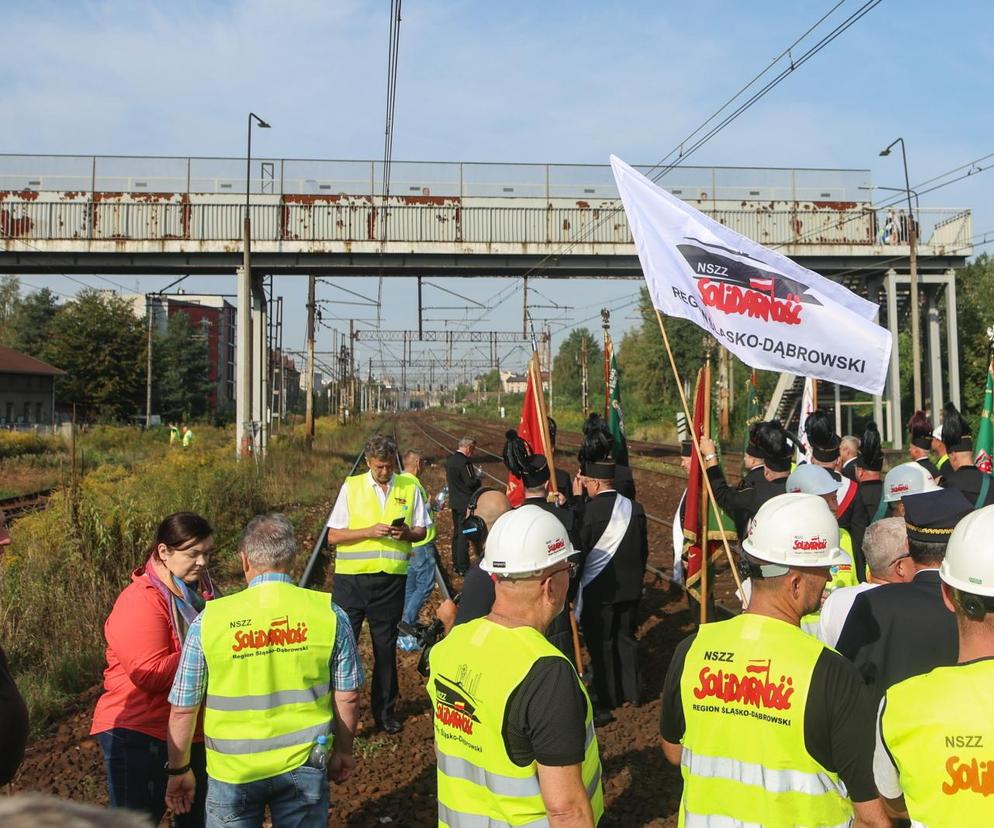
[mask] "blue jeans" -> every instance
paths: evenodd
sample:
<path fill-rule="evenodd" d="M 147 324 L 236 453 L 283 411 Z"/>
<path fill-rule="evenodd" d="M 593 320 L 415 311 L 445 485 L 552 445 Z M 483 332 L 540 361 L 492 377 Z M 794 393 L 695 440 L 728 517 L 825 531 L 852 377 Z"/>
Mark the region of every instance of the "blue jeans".
<path fill-rule="evenodd" d="M 270 810 L 273 828 L 326 828 L 328 823 L 329 801 L 329 789 L 326 771 L 304 765 L 292 771 L 258 781 L 239 784 L 226 783 L 213 778 L 209 779 L 206 803 L 207 828 L 261 828 L 266 805 Z"/>
<path fill-rule="evenodd" d="M 154 825 L 158 825 L 166 810 L 165 802 L 167 749 L 165 741 L 125 728 L 114 728 L 97 734 L 97 739 L 103 751 L 108 779 L 109 803 L 111 808 L 127 808 L 147 815 Z M 176 828 L 203 828 L 207 783 L 205 750 L 203 743 L 191 745 L 191 762 L 196 780 L 196 794 L 192 810 L 187 814 L 173 817 Z"/>
<path fill-rule="evenodd" d="M 421 608 L 431 591 L 434 584 L 436 556 L 436 548 L 433 541 L 415 549 L 415 553 L 409 562 L 405 592 L 405 599 L 402 620 L 410 625 L 417 622 Z"/>

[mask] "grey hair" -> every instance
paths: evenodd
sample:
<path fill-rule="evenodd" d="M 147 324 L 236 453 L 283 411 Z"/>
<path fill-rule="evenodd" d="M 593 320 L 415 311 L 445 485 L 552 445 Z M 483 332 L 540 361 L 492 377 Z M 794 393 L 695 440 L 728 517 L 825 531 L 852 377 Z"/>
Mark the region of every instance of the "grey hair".
<path fill-rule="evenodd" d="M 13 796 L 0 798 L 0 821 L 8 828 L 147 828 L 149 821 L 140 814 L 122 809 L 106 809 L 96 806 L 35 793 L 22 793 Z"/>
<path fill-rule="evenodd" d="M 380 460 L 395 460 L 398 448 L 395 440 L 387 435 L 375 434 L 369 438 L 365 445 L 364 456 L 368 459 L 372 458 Z"/>
<path fill-rule="evenodd" d="M 871 573 L 877 576 L 882 576 L 890 565 L 898 558 L 905 548 L 907 538 L 906 525 L 904 519 L 899 517 L 891 517 L 879 520 L 869 526 L 865 533 L 863 541 L 863 551 Z"/>
<path fill-rule="evenodd" d="M 840 445 L 844 445 L 851 450 L 854 454 L 858 452 L 860 447 L 861 442 L 859 438 L 851 435 L 848 435 L 841 438 Z"/>
<path fill-rule="evenodd" d="M 475 439 L 471 437 L 467 436 L 462 436 L 459 441 L 458 446 L 460 449 L 475 445 L 476 443 Z"/>
<path fill-rule="evenodd" d="M 249 562 L 258 569 L 284 571 L 289 568 L 295 557 L 298 548 L 293 526 L 285 515 L 276 512 L 257 516 L 250 521 L 243 532 L 239 544 L 239 552 L 244 553 Z"/>

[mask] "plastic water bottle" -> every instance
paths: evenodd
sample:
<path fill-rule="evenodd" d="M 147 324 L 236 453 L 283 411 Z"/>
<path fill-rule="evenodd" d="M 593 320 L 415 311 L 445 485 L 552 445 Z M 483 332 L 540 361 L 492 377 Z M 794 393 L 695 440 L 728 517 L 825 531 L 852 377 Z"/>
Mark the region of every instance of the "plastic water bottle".
<path fill-rule="evenodd" d="M 318 736 L 310 752 L 307 764 L 311 767 L 323 770 L 327 768 L 328 754 L 328 740 L 326 735 L 323 734 Z"/>

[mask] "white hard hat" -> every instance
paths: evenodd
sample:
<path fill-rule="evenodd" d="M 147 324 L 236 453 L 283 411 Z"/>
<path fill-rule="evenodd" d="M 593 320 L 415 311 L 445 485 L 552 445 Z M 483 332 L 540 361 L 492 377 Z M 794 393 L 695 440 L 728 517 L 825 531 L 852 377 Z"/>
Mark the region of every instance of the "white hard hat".
<path fill-rule="evenodd" d="M 994 534 L 994 504 L 971 512 L 958 521 L 948 541 L 944 558 L 940 568 L 940 578 L 951 587 L 977 595 L 994 596 L 994 545 L 990 542 Z"/>
<path fill-rule="evenodd" d="M 938 486 L 932 477 L 922 465 L 915 461 L 911 461 L 896 466 L 887 473 L 884 480 L 883 499 L 887 502 L 899 501 L 903 496 L 936 490 Z"/>
<path fill-rule="evenodd" d="M 495 521 L 486 539 L 484 557 L 480 564 L 482 571 L 498 575 L 511 575 L 537 572 L 564 560 L 575 553 L 564 526 L 558 518 L 536 505 L 524 505 L 502 515 Z"/>
<path fill-rule="evenodd" d="M 788 477 L 786 483 L 786 493 L 802 493 L 822 496 L 836 493 L 840 485 L 825 468 L 811 463 L 805 463 L 798 466 Z"/>
<path fill-rule="evenodd" d="M 754 517 L 747 537 L 742 544 L 743 550 L 750 556 L 759 560 L 788 567 L 825 567 L 851 563 L 849 557 L 839 546 L 839 527 L 835 517 L 822 497 L 804 493 L 787 493 L 773 498 L 764 503 Z"/>

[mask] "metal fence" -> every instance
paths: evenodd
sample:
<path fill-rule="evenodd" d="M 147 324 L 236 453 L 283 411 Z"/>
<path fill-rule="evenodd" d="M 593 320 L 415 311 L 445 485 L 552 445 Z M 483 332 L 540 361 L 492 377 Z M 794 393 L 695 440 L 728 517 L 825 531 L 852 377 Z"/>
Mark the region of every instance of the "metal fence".
<path fill-rule="evenodd" d="M 36 155 L 0 154 L 0 191 L 48 191 L 102 193 L 220 193 L 245 195 L 246 187 L 245 158 Z M 391 194 L 453 197 L 560 198 L 604 201 L 618 198 L 610 165 L 493 163 L 393 161 L 390 172 Z M 872 187 L 869 170 L 831 169 L 679 166 L 660 176 L 661 169 L 644 165 L 635 167 L 674 194 L 687 199 L 802 202 L 807 201 L 865 202 Z M 382 161 L 285 159 L 253 157 L 247 189 L 252 193 L 277 195 L 335 194 L 358 195 L 382 194 L 383 184 Z"/>
<path fill-rule="evenodd" d="M 384 209 L 375 199 L 255 204 L 251 206 L 253 238 L 258 241 L 330 242 L 378 242 L 385 229 L 388 242 L 428 243 L 569 245 L 579 243 L 625 245 L 633 243 L 627 221 L 621 208 L 525 207 L 496 202 L 496 206 L 464 206 L 458 203 L 428 204 L 392 204 Z M 183 195 L 154 200 L 91 198 L 84 195 L 70 201 L 15 198 L 0 200 L 0 236 L 34 241 L 75 239 L 157 241 L 173 239 L 206 242 L 227 242 L 241 240 L 244 205 L 231 202 L 192 203 Z M 717 221 L 765 245 L 907 245 L 907 223 L 897 222 L 900 217 L 864 207 L 821 208 L 808 204 L 801 209 L 720 209 L 704 211 Z M 969 210 L 929 208 L 920 210 L 920 241 L 924 246 L 966 247 L 972 234 Z"/>

